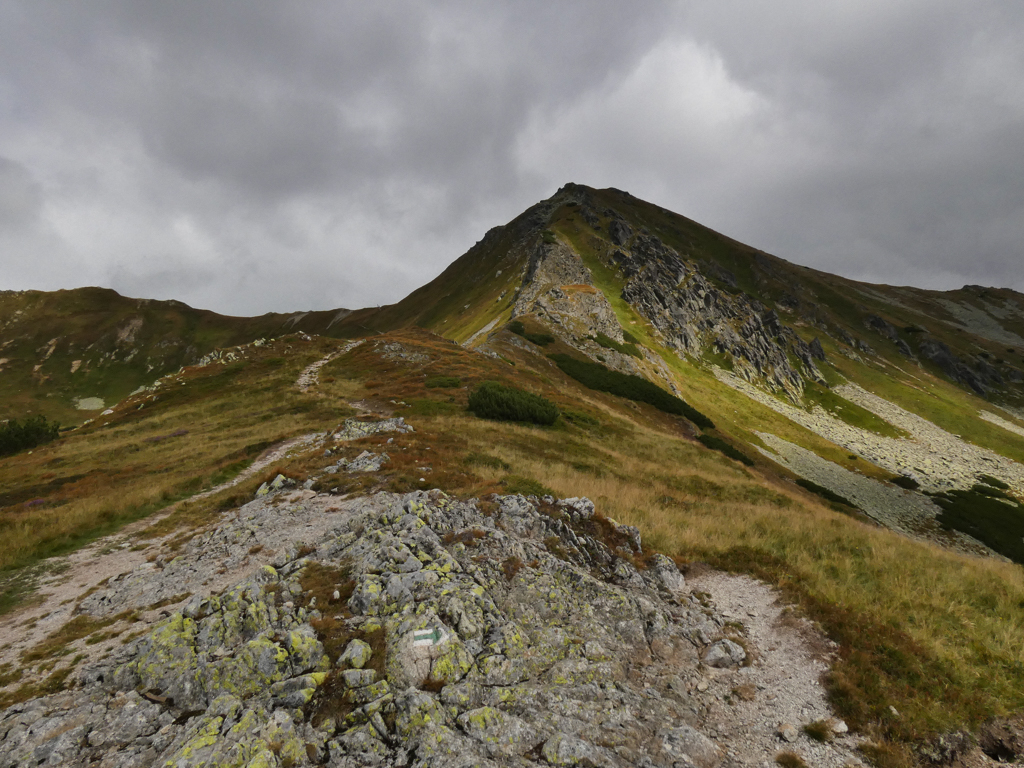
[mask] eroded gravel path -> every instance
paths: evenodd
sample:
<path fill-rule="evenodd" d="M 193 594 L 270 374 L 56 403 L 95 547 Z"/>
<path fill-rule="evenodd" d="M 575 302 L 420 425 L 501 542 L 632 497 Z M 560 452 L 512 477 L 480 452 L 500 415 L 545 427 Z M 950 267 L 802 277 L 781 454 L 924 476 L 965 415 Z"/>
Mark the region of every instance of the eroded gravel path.
<path fill-rule="evenodd" d="M 316 386 L 319 382 L 318 378 L 320 369 L 331 360 L 350 351 L 362 344 L 364 340 L 361 339 L 350 343 L 306 367 L 299 376 L 296 382 L 296 386 L 301 392 L 306 393 L 312 388 Z"/>
<path fill-rule="evenodd" d="M 821 678 L 828 668 L 834 645 L 780 602 L 776 592 L 766 584 L 749 577 L 710 571 L 688 579 L 688 585 L 696 593 L 706 593 L 726 621 L 741 624 L 746 649 L 755 656 L 752 664 L 737 670 L 705 668 L 706 690 L 696 695 L 708 709 L 707 722 L 709 736 L 727 745 L 734 766 L 775 766 L 775 756 L 784 751 L 796 752 L 808 765 L 832 768 L 863 764 L 856 750 L 860 737 L 850 734 L 837 735 L 829 744 L 811 740 L 801 729 L 810 722 L 825 720 L 843 731 L 844 727 L 829 708 Z M 781 724 L 793 725 L 798 734 L 791 744 L 777 734 Z"/>

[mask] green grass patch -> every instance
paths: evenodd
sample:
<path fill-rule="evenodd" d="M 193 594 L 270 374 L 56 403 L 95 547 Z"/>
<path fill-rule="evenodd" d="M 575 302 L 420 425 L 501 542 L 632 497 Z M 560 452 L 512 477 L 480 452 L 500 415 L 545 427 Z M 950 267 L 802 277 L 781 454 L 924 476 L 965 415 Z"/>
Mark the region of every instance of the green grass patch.
<path fill-rule="evenodd" d="M 639 349 L 634 342 L 630 343 L 620 343 L 609 337 L 603 333 L 598 333 L 596 336 L 592 337 L 594 341 L 604 348 L 612 349 L 621 353 L 632 356 L 642 360 L 642 355 Z"/>
<path fill-rule="evenodd" d="M 463 459 L 467 465 L 484 467 L 507 472 L 511 469 L 511 465 L 504 461 L 494 456 L 488 454 L 476 452 L 471 452 Z"/>
<path fill-rule="evenodd" d="M 515 387 L 503 385 L 496 382 L 483 382 L 469 395 L 468 409 L 479 417 L 502 421 L 526 422 L 549 426 L 559 417 L 559 410 L 555 404 L 543 397 L 525 391 Z"/>
<path fill-rule="evenodd" d="M 1004 494 L 998 489 L 978 483 L 968 491 L 956 490 L 933 496 L 933 500 L 942 510 L 937 519 L 942 525 L 968 534 L 981 541 L 992 549 L 1019 564 L 1024 564 L 1024 505 Z"/>
<path fill-rule="evenodd" d="M 506 493 L 511 494 L 520 494 L 526 496 L 533 496 L 542 497 L 548 495 L 555 495 L 552 490 L 534 479 L 517 475 L 509 475 L 502 479 L 501 484 Z"/>
<path fill-rule="evenodd" d="M 563 409 L 561 413 L 563 418 L 569 423 L 584 429 L 593 429 L 601 426 L 601 422 L 596 418 L 584 412 L 570 409 Z"/>
<path fill-rule="evenodd" d="M 664 412 L 683 416 L 704 429 L 715 428 L 711 420 L 681 399 L 652 383 L 638 376 L 617 372 L 597 363 L 579 360 L 564 354 L 549 355 L 563 372 L 589 388 L 601 391 L 635 401 L 647 403 Z"/>
<path fill-rule="evenodd" d="M 453 402 L 428 399 L 414 399 L 409 404 L 409 409 L 403 413 L 408 416 L 417 416 L 426 417 L 448 415 L 461 411 L 461 407 L 457 404 Z"/>
<path fill-rule="evenodd" d="M 910 437 L 904 431 L 895 427 L 865 408 L 841 397 L 826 387 L 816 382 L 807 381 L 804 386 L 804 401 L 809 405 L 818 405 L 835 417 L 854 427 L 870 431 L 876 434 L 893 438 Z"/>
<path fill-rule="evenodd" d="M 724 440 L 715 436 L 706 434 L 702 434 L 697 437 L 698 441 L 710 449 L 718 451 L 730 458 L 740 462 L 747 466 L 753 466 L 754 462 L 751 458 Z"/>

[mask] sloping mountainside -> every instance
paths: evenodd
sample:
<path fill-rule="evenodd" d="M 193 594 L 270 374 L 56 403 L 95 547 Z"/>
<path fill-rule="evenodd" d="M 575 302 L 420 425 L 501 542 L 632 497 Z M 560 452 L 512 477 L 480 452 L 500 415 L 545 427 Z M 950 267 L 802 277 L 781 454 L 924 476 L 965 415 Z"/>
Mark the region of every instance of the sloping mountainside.
<path fill-rule="evenodd" d="M 1010 291 L 973 288 L 944 293 L 861 284 L 788 264 L 623 192 L 570 185 L 484 238 L 433 281 L 393 306 L 236 319 L 94 289 L 0 295 L 0 401 L 8 418 L 39 413 L 82 425 L 0 461 L 0 712 L 0 765 L 529 766 L 987 765 L 1024 758 L 1024 422 L 1021 418 L 1024 297 Z"/>
<path fill-rule="evenodd" d="M 577 345 L 601 331 L 622 343 L 614 315 L 632 326 L 639 320 L 659 344 L 691 359 L 710 358 L 741 375 L 797 399 L 810 382 L 827 383 L 817 365 L 824 362 L 841 373 L 845 360 L 898 369 L 908 366 L 922 369 L 1002 405 L 1024 406 L 1024 297 L 1011 290 L 969 286 L 950 293 L 864 284 L 795 265 L 727 238 L 688 219 L 614 189 L 600 190 L 569 184 L 504 227 L 495 228 L 435 280 L 397 304 L 358 316 L 361 323 L 382 331 L 416 324 L 462 342 L 489 324 L 532 313 L 555 325 L 567 322 Z M 585 299 L 596 286 L 607 301 Z M 342 321 L 341 328 L 356 331 L 356 327 Z"/>
<path fill-rule="evenodd" d="M 255 318 L 230 317 L 192 308 L 180 302 L 126 298 L 109 289 L 85 288 L 52 292 L 30 291 L 0 291 L 0 420 L 38 414 L 74 425 L 126 397 L 130 392 L 184 366 L 195 365 L 214 350 L 295 331 L 298 323 L 315 332 L 327 332 L 332 321 L 347 314 L 347 310 L 314 313 L 270 314 Z"/>

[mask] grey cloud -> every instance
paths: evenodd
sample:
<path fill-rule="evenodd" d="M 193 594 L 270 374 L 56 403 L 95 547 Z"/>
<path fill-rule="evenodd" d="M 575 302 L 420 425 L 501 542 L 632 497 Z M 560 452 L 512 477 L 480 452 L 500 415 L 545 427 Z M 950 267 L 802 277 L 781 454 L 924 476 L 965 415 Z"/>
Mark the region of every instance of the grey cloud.
<path fill-rule="evenodd" d="M 0 157 L 0 227 L 21 227 L 4 241 L 17 267 L 3 271 L 11 287 L 70 285 L 103 279 L 125 293 L 169 296 L 234 314 L 392 302 L 440 271 L 484 233 L 568 181 L 623 188 L 790 260 L 860 278 L 951 288 L 959 281 L 1021 285 L 1024 93 L 1024 12 L 1015 5 L 908 2 L 650 4 L 643 8 L 612 2 L 256 3 L 229 0 L 192 6 L 145 0 L 102 0 L 86 5 L 21 0 L 0 6 Z"/>
<path fill-rule="evenodd" d="M 0 156 L 0 230 L 20 230 L 36 222 L 43 200 L 42 190 L 29 171 L 22 164 Z"/>

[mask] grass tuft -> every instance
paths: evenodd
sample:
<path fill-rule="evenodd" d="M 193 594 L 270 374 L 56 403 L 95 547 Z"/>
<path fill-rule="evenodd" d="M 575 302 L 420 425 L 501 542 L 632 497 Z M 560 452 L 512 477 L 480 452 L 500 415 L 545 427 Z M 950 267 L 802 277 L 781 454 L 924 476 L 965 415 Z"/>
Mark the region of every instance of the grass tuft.
<path fill-rule="evenodd" d="M 831 726 L 826 720 L 816 720 L 804 725 L 802 729 L 805 734 L 814 741 L 825 743 L 832 741 L 834 736 Z"/>
<path fill-rule="evenodd" d="M 775 762 L 784 768 L 808 768 L 806 763 L 797 753 L 790 751 L 784 751 L 777 754 L 775 758 Z"/>

